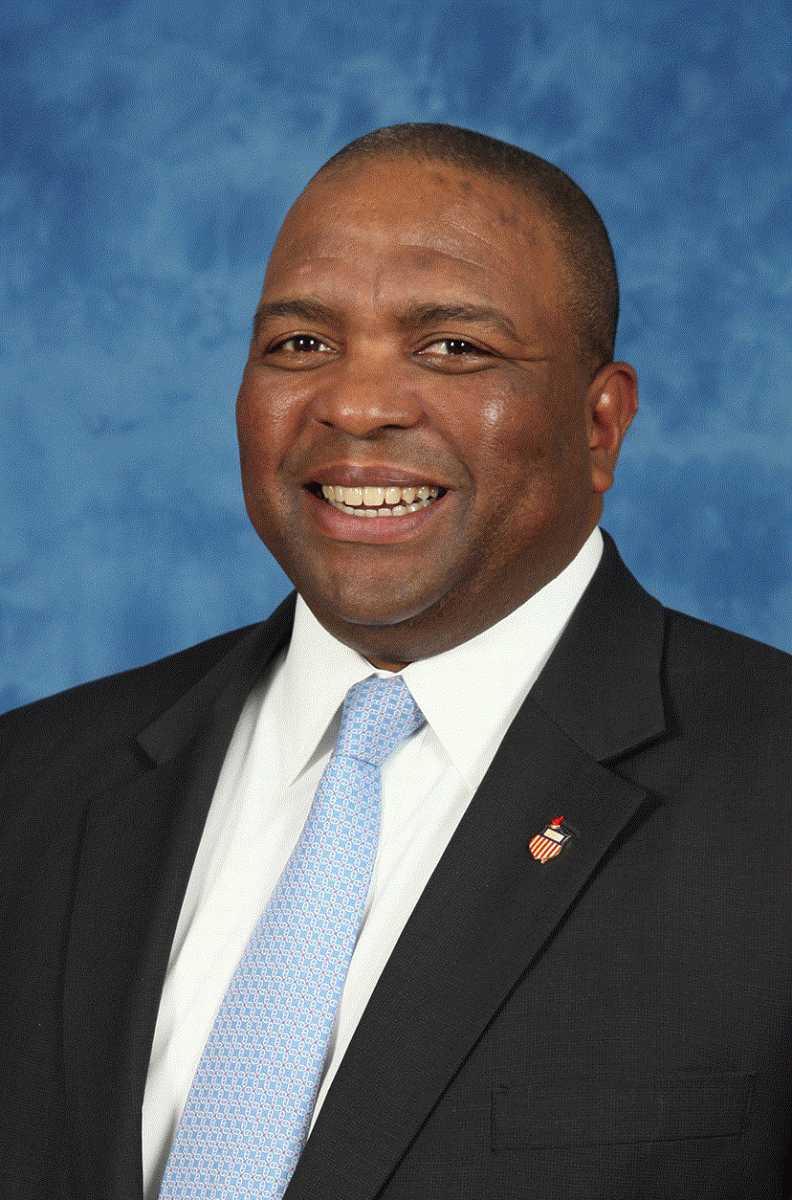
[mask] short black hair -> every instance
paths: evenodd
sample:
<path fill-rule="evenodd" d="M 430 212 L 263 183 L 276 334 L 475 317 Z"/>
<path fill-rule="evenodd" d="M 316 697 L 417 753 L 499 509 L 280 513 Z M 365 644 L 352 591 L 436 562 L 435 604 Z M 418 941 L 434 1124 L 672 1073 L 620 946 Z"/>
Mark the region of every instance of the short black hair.
<path fill-rule="evenodd" d="M 380 128 L 357 138 L 333 155 L 317 174 L 361 160 L 403 156 L 449 163 L 464 171 L 476 171 L 504 181 L 521 190 L 530 202 L 536 204 L 549 224 L 562 256 L 567 311 L 577 335 L 581 360 L 594 372 L 613 359 L 619 308 L 618 280 L 612 247 L 605 225 L 590 199 L 576 183 L 558 167 L 525 149 L 469 129 L 440 123 L 409 123 Z"/>

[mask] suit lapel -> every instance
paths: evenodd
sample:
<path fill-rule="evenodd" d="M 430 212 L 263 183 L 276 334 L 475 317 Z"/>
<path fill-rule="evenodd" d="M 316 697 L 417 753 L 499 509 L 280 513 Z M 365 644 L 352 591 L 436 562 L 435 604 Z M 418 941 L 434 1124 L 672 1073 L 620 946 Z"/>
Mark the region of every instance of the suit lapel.
<path fill-rule="evenodd" d="M 65 1070 L 78 1154 L 80 1194 L 102 1196 L 103 1200 L 140 1200 L 142 1193 L 141 1158 L 141 1116 L 142 1100 L 161 987 L 182 900 L 223 759 L 244 701 L 264 666 L 289 635 L 294 605 L 287 602 L 265 625 L 252 631 L 213 669 L 139 736 L 141 773 L 90 802 L 77 882 L 64 985 Z"/>
<path fill-rule="evenodd" d="M 307 1200 L 319 1194 L 343 1195 L 346 1200 L 369 1200 L 378 1193 L 484 1030 L 559 926 L 605 855 L 613 853 L 638 815 L 646 794 L 602 763 L 660 734 L 664 728 L 659 676 L 663 621 L 661 608 L 632 581 L 610 542 L 599 570 L 534 690 L 520 711 L 408 923 L 384 971 L 332 1085 L 286 1195 L 286 1200 Z M 575 834 L 558 857 L 543 865 L 533 859 L 527 844 L 552 818 L 562 815 Z"/>

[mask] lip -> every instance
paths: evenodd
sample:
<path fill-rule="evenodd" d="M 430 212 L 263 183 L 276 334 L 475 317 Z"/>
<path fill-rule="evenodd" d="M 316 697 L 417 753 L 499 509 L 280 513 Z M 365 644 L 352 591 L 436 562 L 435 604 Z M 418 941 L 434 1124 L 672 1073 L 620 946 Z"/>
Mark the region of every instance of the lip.
<path fill-rule="evenodd" d="M 303 488 L 313 483 L 330 486 L 335 485 L 350 487 L 380 486 L 421 487 L 435 487 L 445 491 L 451 490 L 449 483 L 413 469 L 384 463 L 358 464 L 340 461 L 336 463 L 325 464 L 305 473 L 301 481 Z"/>
<path fill-rule="evenodd" d="M 437 500 L 415 512 L 397 516 L 364 518 L 352 516 L 332 506 L 305 487 L 303 492 L 311 518 L 322 534 L 336 541 L 383 545 L 404 541 L 422 532 L 436 520 L 446 506 L 450 493 L 446 491 Z M 372 486 L 382 486 L 381 482 L 374 482 L 372 476 L 366 473 L 366 481 Z M 391 474 L 387 480 L 398 486 Z M 361 486 L 357 481 L 343 486 Z M 336 474 L 332 482 L 342 483 Z M 412 481 L 402 483 L 402 486 L 412 486 Z"/>

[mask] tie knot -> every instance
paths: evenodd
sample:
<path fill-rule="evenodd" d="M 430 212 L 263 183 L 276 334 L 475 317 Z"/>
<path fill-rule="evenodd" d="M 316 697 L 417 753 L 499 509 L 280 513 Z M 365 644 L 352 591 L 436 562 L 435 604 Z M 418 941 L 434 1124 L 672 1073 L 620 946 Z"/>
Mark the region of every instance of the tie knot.
<path fill-rule="evenodd" d="M 333 753 L 365 762 L 378 767 L 397 746 L 424 723 L 425 718 L 400 675 L 389 679 L 369 678 L 351 686 L 345 698 L 340 729 Z"/>

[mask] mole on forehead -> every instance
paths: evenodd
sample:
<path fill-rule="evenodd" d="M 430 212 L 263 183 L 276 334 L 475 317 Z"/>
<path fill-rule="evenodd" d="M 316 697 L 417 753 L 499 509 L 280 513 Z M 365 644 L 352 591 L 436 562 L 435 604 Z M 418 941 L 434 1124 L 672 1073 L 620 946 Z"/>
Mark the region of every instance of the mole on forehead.
<path fill-rule="evenodd" d="M 453 186 L 468 201 L 476 199 L 484 206 L 492 209 L 493 217 L 511 231 L 517 230 L 533 244 L 537 241 L 535 226 L 538 218 L 536 213 L 530 211 L 524 195 L 509 182 L 481 171 L 465 172 L 459 168 L 444 164 L 428 168 L 427 177 L 432 183 L 442 186 L 448 193 Z M 494 199 L 493 193 L 500 193 L 498 200 Z"/>
<path fill-rule="evenodd" d="M 470 194 L 473 189 L 474 177 L 452 165 L 444 163 L 427 167 L 428 181 L 447 188 L 451 182 L 461 191 L 466 194 Z"/>
<path fill-rule="evenodd" d="M 413 252 L 412 263 L 413 267 L 420 271 L 428 271 L 436 268 L 437 259 L 435 253 L 422 249 L 417 249 Z"/>

